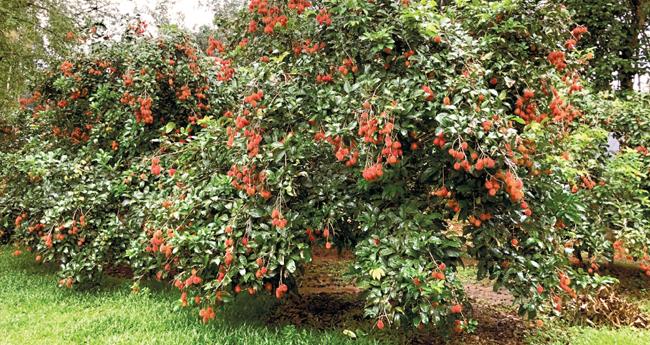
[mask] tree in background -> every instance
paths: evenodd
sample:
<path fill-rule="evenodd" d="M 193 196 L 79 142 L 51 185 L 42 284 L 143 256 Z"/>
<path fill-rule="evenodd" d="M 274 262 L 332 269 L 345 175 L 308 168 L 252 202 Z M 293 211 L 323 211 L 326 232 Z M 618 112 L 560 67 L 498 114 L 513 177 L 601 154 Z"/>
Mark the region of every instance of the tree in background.
<path fill-rule="evenodd" d="M 4 114 L 0 120 L 0 126 L 5 126 L 8 119 L 9 110 L 18 106 L 17 99 L 24 94 L 27 85 L 37 77 L 37 71 L 63 56 L 68 55 L 73 47 L 87 37 L 96 36 L 100 38 L 103 33 L 99 28 L 104 26 L 105 20 L 111 17 L 112 2 L 87 0 L 68 1 L 54 0 L 33 1 L 23 0 L 7 0 L 0 5 L 0 107 Z"/>
<path fill-rule="evenodd" d="M 649 55 L 650 49 L 650 28 L 647 19 L 647 15 L 650 8 L 650 0 L 595 0 L 586 2 L 579 0 L 563 0 L 559 2 L 566 4 L 569 9 L 575 13 L 574 18 L 577 23 L 587 26 L 590 33 L 580 43 L 581 47 L 586 48 L 593 47 L 595 56 L 591 63 L 592 68 L 590 74 L 596 88 L 602 90 L 610 89 L 612 82 L 620 83 L 620 90 L 634 90 L 634 76 L 646 74 L 650 71 Z"/>

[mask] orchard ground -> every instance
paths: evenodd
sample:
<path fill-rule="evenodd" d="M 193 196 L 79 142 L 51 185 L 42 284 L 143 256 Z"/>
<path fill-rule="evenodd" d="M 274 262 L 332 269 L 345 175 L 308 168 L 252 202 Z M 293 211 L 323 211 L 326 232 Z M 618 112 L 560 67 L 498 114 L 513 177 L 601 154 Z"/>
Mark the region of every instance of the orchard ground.
<path fill-rule="evenodd" d="M 146 283 L 138 293 L 132 293 L 129 279 L 106 277 L 97 289 L 86 291 L 75 291 L 56 287 L 55 267 L 36 264 L 32 255 L 27 253 L 17 257 L 12 256 L 13 248 L 0 246 L 0 327 L 3 331 L 0 344 L 170 344 L 361 344 L 439 343 L 441 338 L 430 334 L 404 333 L 386 329 L 381 332 L 372 329 L 372 322 L 363 319 L 363 303 L 355 294 L 359 291 L 342 276 L 349 259 L 330 255 L 317 257 L 306 272 L 301 297 L 293 296 L 280 303 L 265 297 L 252 298 L 241 296 L 242 302 L 219 311 L 217 320 L 205 325 L 200 322 L 194 309 L 178 313 L 178 292 L 160 283 Z M 532 328 L 517 316 L 511 304 L 512 298 L 506 293 L 494 293 L 487 282 L 479 282 L 474 279 L 475 271 L 470 267 L 460 272 L 466 289 L 471 297 L 479 325 L 476 333 L 452 339 L 452 344 L 629 344 L 650 344 L 650 331 L 623 327 L 618 329 L 569 326 L 562 322 L 547 320 L 543 329 Z M 650 279 L 642 278 L 633 271 L 618 267 L 614 271 L 624 282 L 623 296 L 640 304 L 643 310 L 650 312 Z M 353 332 L 357 339 L 350 338 Z"/>

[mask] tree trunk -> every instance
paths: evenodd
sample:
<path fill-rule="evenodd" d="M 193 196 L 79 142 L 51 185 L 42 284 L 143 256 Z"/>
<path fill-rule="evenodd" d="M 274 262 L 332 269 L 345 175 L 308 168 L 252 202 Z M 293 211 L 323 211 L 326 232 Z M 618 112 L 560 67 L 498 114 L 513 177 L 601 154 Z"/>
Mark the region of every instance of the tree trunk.
<path fill-rule="evenodd" d="M 630 23 L 630 34 L 628 38 L 628 47 L 623 50 L 623 58 L 630 61 L 630 70 L 624 71 L 619 71 L 619 78 L 621 85 L 621 90 L 632 91 L 634 88 L 634 79 L 636 75 L 640 74 L 641 66 L 639 65 L 640 51 L 640 35 L 644 33 L 646 25 L 646 14 L 645 7 L 647 6 L 648 0 L 630 0 L 630 12 L 631 16 Z"/>

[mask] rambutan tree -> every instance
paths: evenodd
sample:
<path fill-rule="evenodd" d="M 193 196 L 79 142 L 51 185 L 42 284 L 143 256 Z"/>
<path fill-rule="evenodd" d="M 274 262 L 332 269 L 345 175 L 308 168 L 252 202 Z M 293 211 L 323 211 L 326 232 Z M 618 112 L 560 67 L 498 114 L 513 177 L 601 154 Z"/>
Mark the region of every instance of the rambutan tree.
<path fill-rule="evenodd" d="M 487 277 L 514 292 L 522 314 L 532 317 L 553 307 L 559 313 L 564 299 L 575 297 L 576 290 L 600 281 L 568 265 L 566 223 L 577 222 L 582 212 L 564 179 L 546 155 L 555 153 L 553 143 L 572 132 L 583 113 L 571 103 L 584 97 L 579 75 L 589 56 L 574 48 L 587 29 L 569 26 L 569 13 L 552 2 L 531 7 L 524 2 L 478 4 L 461 2 L 441 7 L 430 2 L 284 1 L 253 0 L 219 37 L 210 37 L 205 53 L 181 35 L 171 33 L 155 39 L 142 36 L 144 27 L 137 23 L 124 40 L 65 61 L 25 104 L 32 128 L 22 152 L 2 155 L 3 166 L 17 167 L 18 172 L 2 171 L 8 186 L 3 214 L 14 219 L 15 237 L 38 253 L 40 259 L 62 263 L 61 283 L 69 286 L 94 280 L 109 265 L 128 264 L 137 278 L 169 279 L 181 292 L 181 304 L 198 306 L 204 322 L 216 317 L 215 307 L 242 293 L 270 292 L 280 299 L 294 287 L 313 246 L 354 247 L 353 277 L 365 291 L 367 314 L 380 330 L 389 325 L 447 326 L 457 332 L 472 329 L 471 312 L 455 272 L 464 254 L 477 259 L 479 278 Z M 449 220 L 464 226 L 449 227 Z"/>

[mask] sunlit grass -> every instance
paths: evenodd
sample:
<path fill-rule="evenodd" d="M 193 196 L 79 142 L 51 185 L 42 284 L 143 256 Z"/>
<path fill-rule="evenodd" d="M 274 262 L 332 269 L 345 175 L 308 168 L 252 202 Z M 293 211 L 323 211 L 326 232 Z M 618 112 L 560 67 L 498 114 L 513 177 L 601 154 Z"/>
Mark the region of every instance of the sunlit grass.
<path fill-rule="evenodd" d="M 103 282 L 102 287 L 93 291 L 73 291 L 56 287 L 56 276 L 52 268 L 35 264 L 27 253 L 18 258 L 10 256 L 8 248 L 0 248 L 0 340 L 1 344 L 191 344 L 375 344 L 377 340 L 365 338 L 354 341 L 337 330 L 322 332 L 306 329 L 298 329 L 292 326 L 271 327 L 264 324 L 268 309 L 273 301 L 268 299 L 242 297 L 242 301 L 218 313 L 218 321 L 206 325 L 200 324 L 196 309 L 174 311 L 179 293 L 167 288 L 154 288 L 148 293 L 132 294 L 129 281 L 113 279 Z"/>
<path fill-rule="evenodd" d="M 266 325 L 267 314 L 274 301 L 267 298 L 251 298 L 244 296 L 236 304 L 218 312 L 218 320 L 207 325 L 200 324 L 196 309 L 177 310 L 178 292 L 164 286 L 151 285 L 140 294 L 131 293 L 129 281 L 111 278 L 104 280 L 99 288 L 88 292 L 57 288 L 54 268 L 34 263 L 32 255 L 24 254 L 19 257 L 11 257 L 9 247 L 0 248 L 0 344 L 196 344 L 375 344 L 384 343 L 386 334 L 361 337 L 355 340 L 344 335 L 342 330 L 318 331 L 290 326 L 276 327 Z M 550 344 L 597 345 L 627 345 L 650 344 L 650 331 L 625 328 L 615 330 L 604 328 L 572 327 L 556 322 L 549 322 L 547 326 L 537 334 L 526 339 L 530 345 Z M 469 267 L 458 271 L 462 281 L 475 281 L 475 268 Z M 640 298 L 639 302 L 645 310 L 650 310 L 650 300 Z"/>

